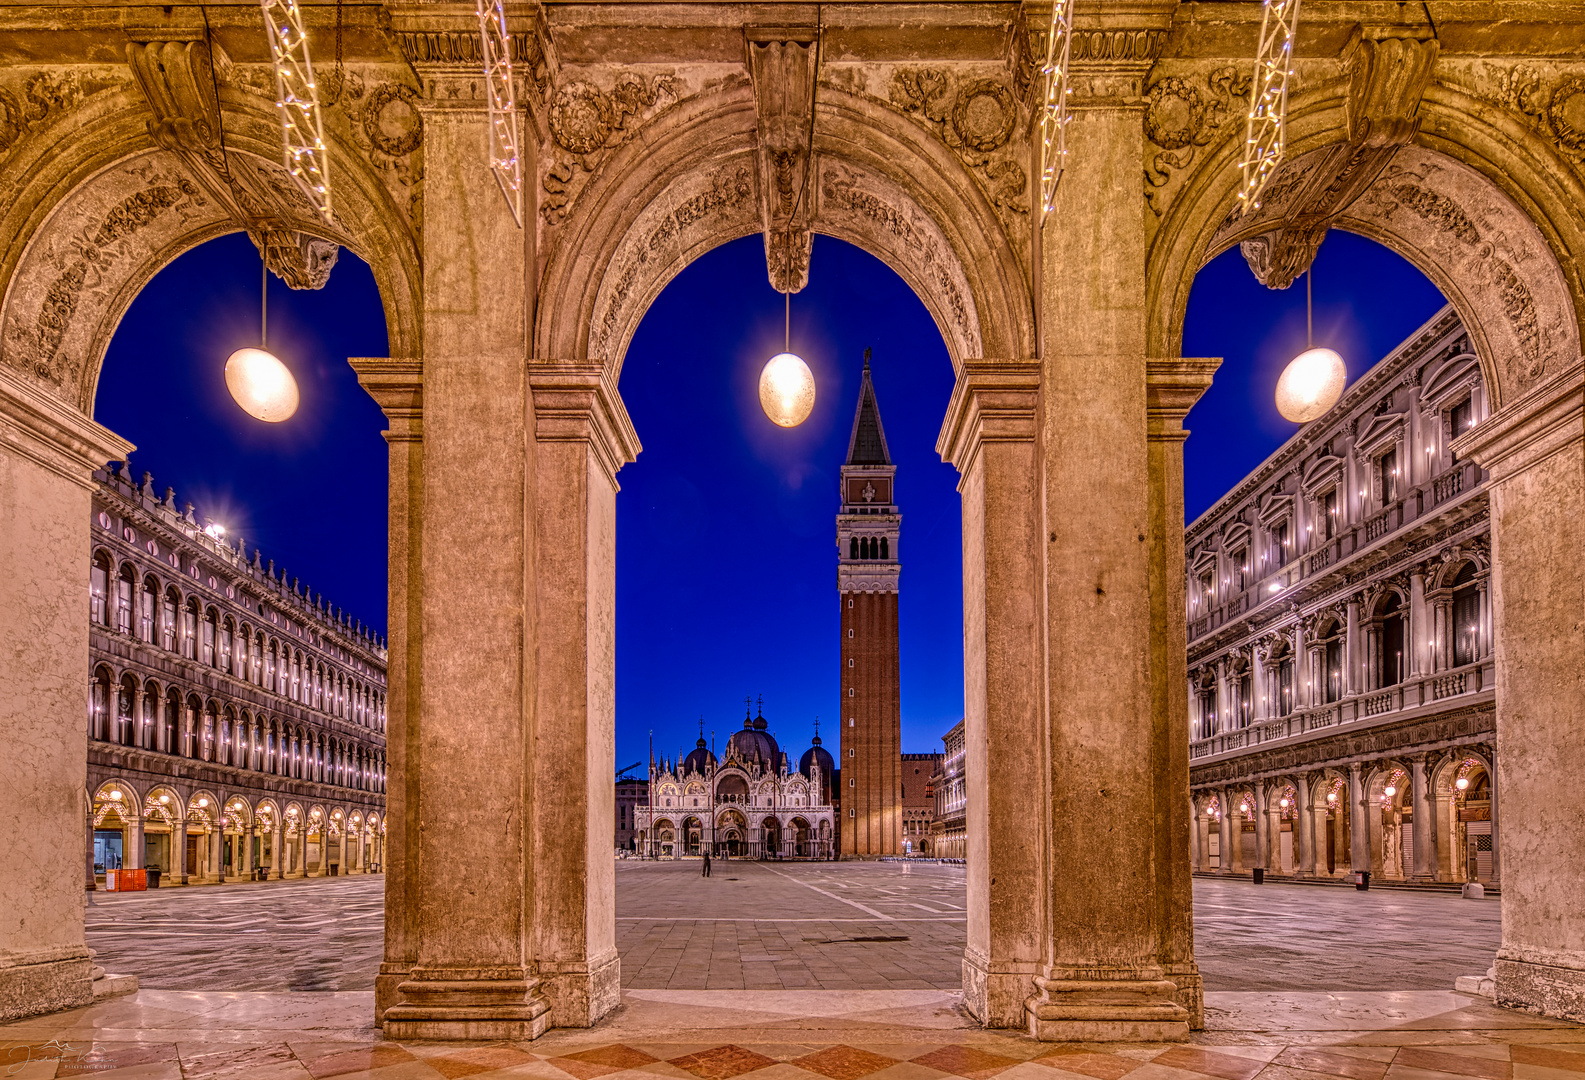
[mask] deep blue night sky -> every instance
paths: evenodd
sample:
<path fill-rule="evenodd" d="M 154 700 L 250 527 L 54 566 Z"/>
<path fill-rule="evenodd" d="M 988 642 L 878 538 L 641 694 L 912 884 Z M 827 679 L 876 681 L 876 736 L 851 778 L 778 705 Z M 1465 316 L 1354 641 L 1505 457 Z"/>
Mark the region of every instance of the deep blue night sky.
<path fill-rule="evenodd" d="M 834 531 L 838 472 L 849 437 L 864 347 L 874 349 L 873 374 L 898 481 L 902 525 L 902 697 L 904 750 L 929 751 L 962 712 L 960 518 L 955 472 L 933 449 L 953 381 L 945 346 L 923 305 L 884 263 L 838 240 L 817 238 L 809 288 L 792 299 L 792 344 L 814 370 L 819 392 L 812 418 L 796 430 L 777 429 L 760 412 L 755 388 L 762 363 L 782 346 L 783 299 L 767 285 L 760 237 L 749 237 L 707 253 L 670 284 L 647 313 L 628 351 L 620 387 L 645 450 L 618 478 L 617 765 L 644 760 L 651 730 L 659 753 L 692 746 L 701 714 L 719 744 L 742 722 L 743 698 L 762 695 L 771 729 L 794 756 L 807 745 L 814 717 L 835 715 L 838 664 Z M 359 387 L 344 357 L 385 355 L 387 334 L 370 268 L 345 250 L 325 290 L 296 293 L 270 281 L 270 344 L 297 376 L 304 402 L 295 418 L 277 426 L 254 421 L 234 406 L 223 384 L 223 361 L 234 348 L 257 343 L 259 260 L 240 233 L 211 242 L 178 259 L 142 290 L 109 348 L 96 403 L 96 419 L 137 444 L 133 472 L 152 471 L 160 492 L 167 486 L 354 616 L 384 629 L 386 453 L 379 410 Z M 1258 284 L 1235 249 L 1214 260 L 1195 281 L 1184 329 L 1184 354 L 1225 358 L 1215 384 L 1188 418 L 1186 504 L 1191 520 L 1297 430 L 1276 414 L 1271 395 L 1282 366 L 1304 345 L 1304 287 L 1275 292 Z M 1339 349 L 1355 379 L 1443 305 L 1437 290 L 1407 262 L 1373 242 L 1334 231 L 1320 249 L 1315 281 L 1315 342 Z"/>

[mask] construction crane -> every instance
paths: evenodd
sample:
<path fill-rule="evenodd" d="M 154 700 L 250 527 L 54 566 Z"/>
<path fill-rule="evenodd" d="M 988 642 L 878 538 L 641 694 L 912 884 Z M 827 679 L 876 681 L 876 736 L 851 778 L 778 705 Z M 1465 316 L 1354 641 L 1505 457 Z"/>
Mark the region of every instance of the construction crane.
<path fill-rule="evenodd" d="M 618 781 L 622 780 L 627 774 L 640 767 L 643 762 L 634 762 L 634 763 L 618 771 L 615 778 Z"/>

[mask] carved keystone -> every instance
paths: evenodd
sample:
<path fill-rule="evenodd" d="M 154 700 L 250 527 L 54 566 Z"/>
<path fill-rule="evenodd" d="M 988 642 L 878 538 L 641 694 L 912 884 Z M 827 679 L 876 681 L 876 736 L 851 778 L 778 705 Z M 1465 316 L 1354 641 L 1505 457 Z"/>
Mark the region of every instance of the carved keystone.
<path fill-rule="evenodd" d="M 747 29 L 747 59 L 755 96 L 758 149 L 756 159 L 761 216 L 765 238 L 768 274 L 773 287 L 784 293 L 798 292 L 807 284 L 812 235 L 809 225 L 812 196 L 809 180 L 814 95 L 816 31 L 811 28 L 753 27 Z"/>

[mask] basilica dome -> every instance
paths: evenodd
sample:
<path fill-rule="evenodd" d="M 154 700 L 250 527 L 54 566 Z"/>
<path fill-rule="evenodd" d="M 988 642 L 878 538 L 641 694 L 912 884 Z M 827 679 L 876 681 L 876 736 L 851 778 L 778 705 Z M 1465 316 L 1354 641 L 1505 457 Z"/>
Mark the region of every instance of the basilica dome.
<path fill-rule="evenodd" d="M 778 769 L 781 758 L 781 753 L 775 738 L 768 733 L 766 721 L 762 714 L 752 719 L 745 717 L 744 727 L 729 738 L 725 754 L 728 759 L 735 758 L 746 763 L 757 762 L 770 769 Z"/>
<path fill-rule="evenodd" d="M 812 745 L 801 757 L 799 763 L 799 771 L 807 777 L 811 775 L 811 766 L 818 764 L 821 770 L 823 782 L 828 785 L 835 771 L 834 761 L 831 755 L 822 745 L 819 736 L 815 735 L 812 740 Z"/>
<path fill-rule="evenodd" d="M 682 769 L 683 774 L 694 772 L 701 774 L 705 774 L 717 764 L 714 754 L 707 748 L 706 740 L 701 736 L 697 741 L 696 746 L 684 759 Z"/>

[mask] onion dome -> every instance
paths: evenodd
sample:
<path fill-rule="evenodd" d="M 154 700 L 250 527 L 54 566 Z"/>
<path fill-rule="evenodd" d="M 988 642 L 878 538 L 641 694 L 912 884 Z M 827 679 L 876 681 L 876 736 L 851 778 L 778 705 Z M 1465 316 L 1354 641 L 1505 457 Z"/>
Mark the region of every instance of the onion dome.
<path fill-rule="evenodd" d="M 726 753 L 727 759 L 736 758 L 745 763 L 757 762 L 768 770 L 774 770 L 781 759 L 781 752 L 775 739 L 767 730 L 768 725 L 762 714 L 762 708 L 760 716 L 753 718 L 746 715 L 744 727 L 729 738 Z"/>
<path fill-rule="evenodd" d="M 831 754 L 822 745 L 822 741 L 818 734 L 818 721 L 816 721 L 816 733 L 812 739 L 812 745 L 801 757 L 799 763 L 799 771 L 807 778 L 813 779 L 813 766 L 818 765 L 820 770 L 819 797 L 821 804 L 831 804 L 830 792 L 835 775 L 835 765 Z"/>
<path fill-rule="evenodd" d="M 705 774 L 714 768 L 716 764 L 715 756 L 709 750 L 705 739 L 701 736 L 696 743 L 696 747 L 685 757 L 682 770 L 686 773 L 694 773 Z"/>

